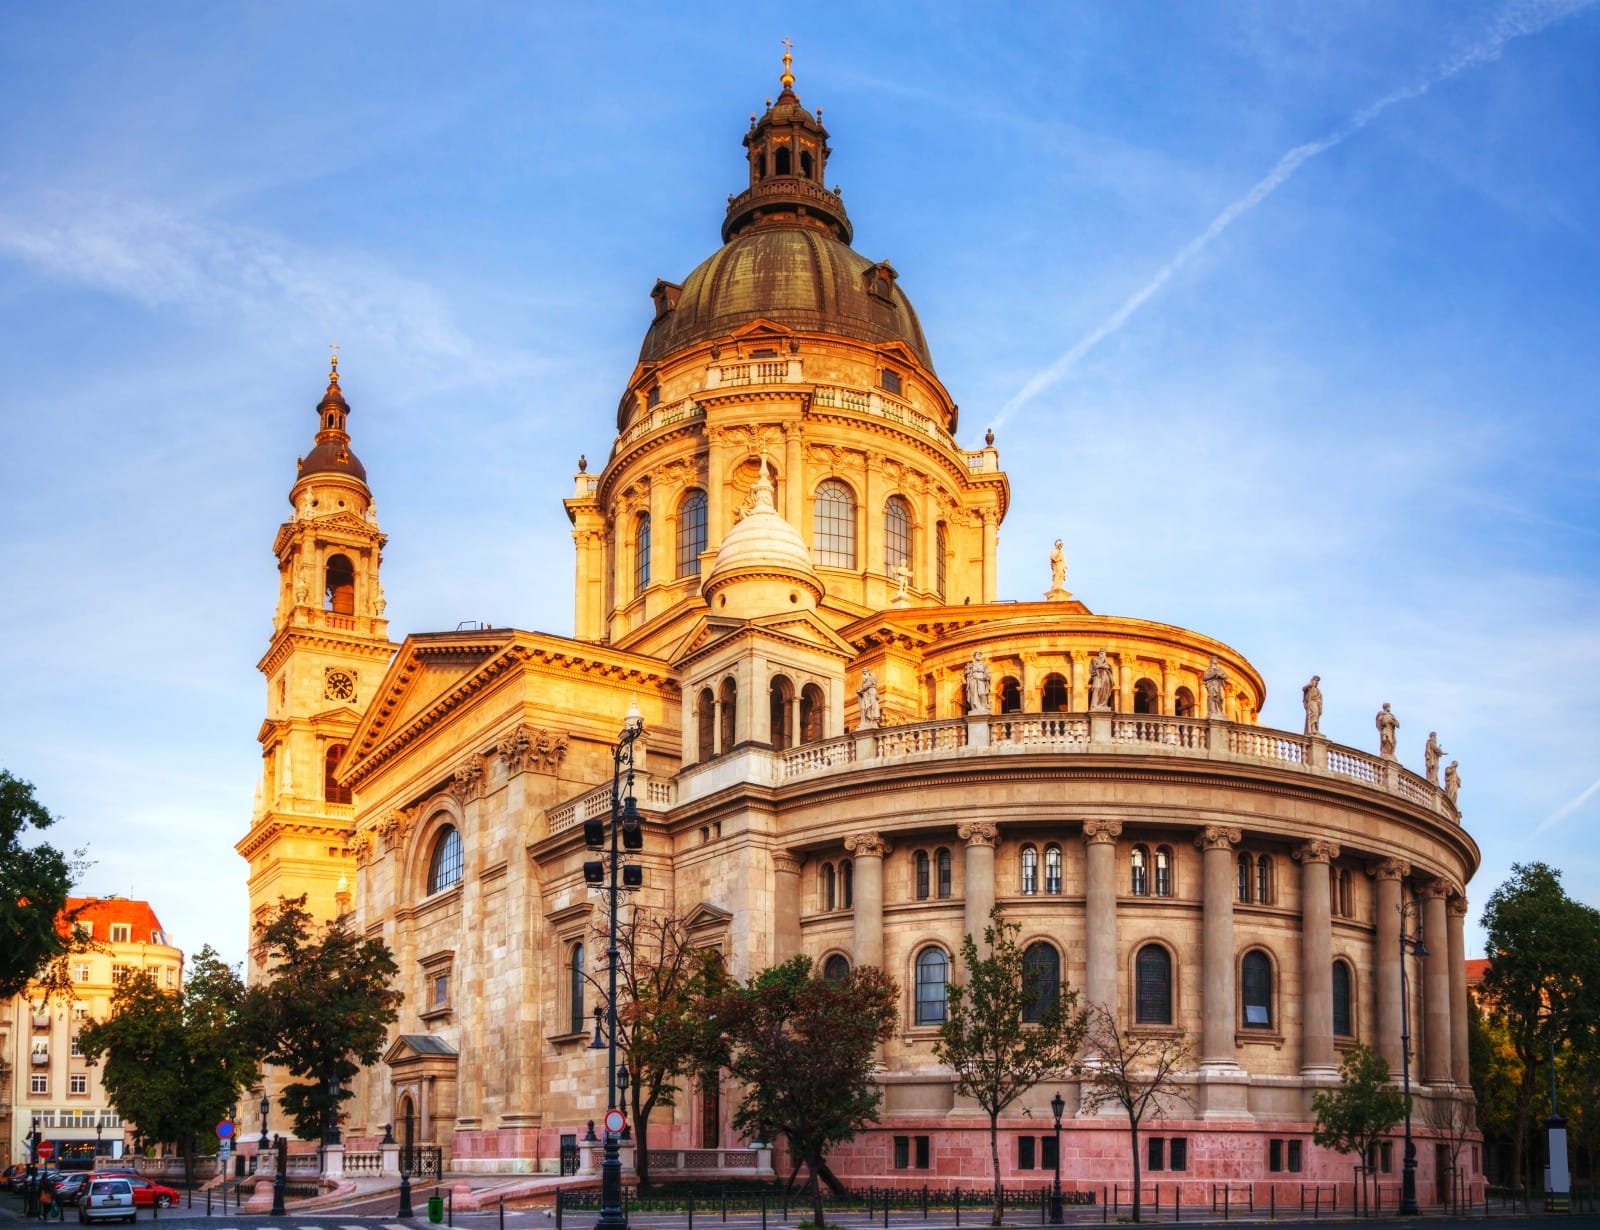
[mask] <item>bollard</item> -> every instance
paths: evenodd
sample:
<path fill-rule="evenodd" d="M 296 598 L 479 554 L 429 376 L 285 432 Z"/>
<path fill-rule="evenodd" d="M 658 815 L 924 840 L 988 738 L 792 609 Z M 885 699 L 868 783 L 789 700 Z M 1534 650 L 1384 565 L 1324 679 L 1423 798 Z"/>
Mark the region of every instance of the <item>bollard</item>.
<path fill-rule="evenodd" d="M 206 1195 L 206 1215 L 208 1218 L 212 1216 L 211 1199 L 211 1193 L 208 1188 Z"/>
<path fill-rule="evenodd" d="M 883 1203 L 883 1224 L 886 1229 L 889 1225 L 890 1207 L 890 1200 L 886 1191 Z"/>
<path fill-rule="evenodd" d="M 723 1223 L 727 1223 L 727 1192 L 725 1181 L 720 1187 L 721 1219 Z"/>
<path fill-rule="evenodd" d="M 453 1227 L 453 1188 L 447 1194 L 447 1226 Z"/>
<path fill-rule="evenodd" d="M 399 1205 L 397 1216 L 401 1218 L 410 1218 L 414 1216 L 411 1200 L 411 1190 L 408 1170 L 402 1170 L 399 1198 Z M 559 1223 L 560 1192 L 558 1187 L 557 1191 L 558 1227 Z"/>
<path fill-rule="evenodd" d="M 694 1218 L 694 1191 L 691 1189 L 688 1196 L 687 1209 L 687 1230 L 693 1230 Z"/>
<path fill-rule="evenodd" d="M 1173 1207 L 1174 1211 L 1174 1223 L 1181 1222 L 1181 1183 L 1175 1186 Z"/>
<path fill-rule="evenodd" d="M 1230 1204 L 1231 1190 L 1228 1185 L 1224 1184 L 1223 1189 L 1223 1215 L 1224 1221 L 1228 1220 L 1230 1208 Z"/>
<path fill-rule="evenodd" d="M 961 1222 L 960 1218 L 961 1208 L 961 1190 L 958 1184 L 955 1190 L 954 1199 L 955 1226 L 959 1229 Z"/>
<path fill-rule="evenodd" d="M 922 1215 L 924 1220 L 928 1219 L 929 1207 L 929 1189 L 927 1184 L 925 1183 L 922 1190 Z"/>
<path fill-rule="evenodd" d="M 504 1230 L 505 1201 L 503 1195 L 499 1201 L 499 1230 Z"/>
<path fill-rule="evenodd" d="M 1102 1224 L 1108 1224 L 1109 1204 L 1106 1192 L 1106 1188 L 1103 1185 L 1101 1202 L 1102 1214 Z"/>

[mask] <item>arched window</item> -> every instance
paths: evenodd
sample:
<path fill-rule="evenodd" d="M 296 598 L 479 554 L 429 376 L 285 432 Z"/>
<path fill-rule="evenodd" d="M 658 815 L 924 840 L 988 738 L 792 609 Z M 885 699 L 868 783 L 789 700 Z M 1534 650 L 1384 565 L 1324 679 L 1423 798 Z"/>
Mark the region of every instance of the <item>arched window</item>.
<path fill-rule="evenodd" d="M 1062 851 L 1060 845 L 1050 844 L 1045 848 L 1044 857 L 1045 879 L 1045 893 L 1049 895 L 1060 895 L 1062 891 Z"/>
<path fill-rule="evenodd" d="M 1247 1028 L 1272 1028 L 1272 972 L 1270 960 L 1265 953 L 1259 950 L 1252 950 L 1244 955 L 1241 970 L 1241 992 L 1243 1015 L 1243 1025 Z"/>
<path fill-rule="evenodd" d="M 785 676 L 779 675 L 773 678 L 769 688 L 769 719 L 770 742 L 773 750 L 784 751 L 792 745 L 792 733 L 790 729 L 792 703 L 794 695 L 793 686 Z"/>
<path fill-rule="evenodd" d="M 1155 715 L 1160 713 L 1159 692 L 1156 684 L 1148 678 L 1141 678 L 1134 684 L 1134 713 Z"/>
<path fill-rule="evenodd" d="M 948 977 L 948 958 L 942 950 L 936 947 L 928 947 L 917 956 L 915 970 L 915 1025 L 939 1025 L 946 1019 L 946 992 Z"/>
<path fill-rule="evenodd" d="M 774 171 L 776 175 L 785 176 L 792 174 L 792 154 L 787 145 L 782 145 L 775 150 L 774 159 Z"/>
<path fill-rule="evenodd" d="M 1020 854 L 1020 892 L 1025 895 L 1032 895 L 1038 893 L 1038 850 L 1031 843 L 1022 847 Z"/>
<path fill-rule="evenodd" d="M 1130 891 L 1133 896 L 1149 896 L 1149 856 L 1147 848 L 1142 845 L 1134 845 L 1130 857 Z"/>
<path fill-rule="evenodd" d="M 1020 683 L 1016 678 L 1008 676 L 1001 680 L 999 691 L 1000 699 L 1000 710 L 1001 714 L 1012 713 L 1022 712 L 1022 692 Z"/>
<path fill-rule="evenodd" d="M 1046 1011 L 1055 1005 L 1059 998 L 1060 988 L 1060 959 L 1058 951 L 1049 943 L 1037 942 L 1026 947 L 1023 956 L 1023 999 L 1022 1020 L 1026 1023 L 1039 1023 Z"/>
<path fill-rule="evenodd" d="M 850 961 L 841 954 L 835 953 L 827 958 L 823 966 L 823 977 L 830 983 L 837 984 L 843 981 L 848 975 L 850 971 Z"/>
<path fill-rule="evenodd" d="M 569 961 L 569 991 L 570 1009 L 569 1028 L 572 1033 L 582 1033 L 587 1027 L 587 1018 L 585 1010 L 585 985 L 586 981 L 585 948 L 580 941 L 572 946 Z"/>
<path fill-rule="evenodd" d="M 1344 960 L 1335 960 L 1332 967 L 1332 1013 L 1333 1033 L 1337 1036 L 1348 1037 L 1353 1035 L 1352 992 L 1352 978 L 1350 966 Z"/>
<path fill-rule="evenodd" d="M 808 743 L 821 741 L 824 737 L 826 705 L 823 691 L 817 684 L 808 684 L 802 689 L 800 704 L 800 732 L 801 742 Z"/>
<path fill-rule="evenodd" d="M 455 826 L 447 826 L 436 837 L 430 858 L 428 876 L 428 893 L 433 894 L 452 887 L 461 881 L 463 872 L 463 859 L 461 839 Z"/>
<path fill-rule="evenodd" d="M 700 555 L 707 549 L 707 495 L 701 489 L 690 489 L 680 502 L 678 512 L 676 555 L 676 571 L 678 578 L 699 575 L 701 571 Z"/>
<path fill-rule="evenodd" d="M 1041 711 L 1047 713 L 1068 711 L 1070 706 L 1070 697 L 1067 682 L 1064 676 L 1058 673 L 1051 673 L 1044 679 L 1041 691 Z"/>
<path fill-rule="evenodd" d="M 1193 717 L 1195 713 L 1195 700 L 1194 693 L 1187 687 L 1181 686 L 1175 690 L 1174 699 L 1174 715 L 1181 717 Z"/>
<path fill-rule="evenodd" d="M 642 594 L 650 582 L 651 527 L 649 513 L 639 513 L 635 521 L 634 531 L 634 595 Z"/>
<path fill-rule="evenodd" d="M 1330 870 L 1334 877 L 1334 886 L 1333 898 L 1337 914 L 1342 917 L 1354 917 L 1355 913 L 1353 878 L 1349 868 Z"/>
<path fill-rule="evenodd" d="M 1135 1020 L 1137 1024 L 1168 1025 L 1173 1023 L 1172 967 L 1171 954 L 1159 944 L 1147 944 L 1138 951 L 1135 964 L 1136 985 L 1135 1004 Z"/>
<path fill-rule="evenodd" d="M 328 559 L 325 571 L 325 609 L 336 614 L 352 615 L 356 612 L 354 595 L 355 581 L 354 567 L 348 557 L 337 553 Z"/>
<path fill-rule="evenodd" d="M 824 910 L 831 911 L 836 908 L 837 896 L 836 873 L 832 863 L 824 863 L 821 867 L 821 885 Z"/>
<path fill-rule="evenodd" d="M 1174 895 L 1173 867 L 1174 857 L 1172 849 L 1164 845 L 1157 848 L 1154 857 L 1155 881 L 1155 895 L 1159 897 L 1170 897 Z"/>
<path fill-rule="evenodd" d="M 1273 880 L 1273 863 L 1268 855 L 1259 855 L 1256 860 L 1255 899 L 1258 904 L 1267 904 L 1272 900 Z"/>
<path fill-rule="evenodd" d="M 942 600 L 946 599 L 947 574 L 948 534 L 946 523 L 941 521 L 936 524 L 935 539 L 935 587 L 938 597 Z"/>
<path fill-rule="evenodd" d="M 952 855 L 950 850 L 945 848 L 939 848 L 936 854 L 937 884 L 937 896 L 941 899 L 949 899 L 952 894 Z"/>
<path fill-rule="evenodd" d="M 801 174 L 807 178 L 811 178 L 813 174 L 813 161 L 811 153 L 806 150 L 802 150 L 800 156 Z"/>
<path fill-rule="evenodd" d="M 726 753 L 733 750 L 737 727 L 737 683 L 729 676 L 723 680 L 720 689 L 720 707 L 719 752 Z"/>
<path fill-rule="evenodd" d="M 902 561 L 914 568 L 912 552 L 912 516 L 910 506 L 904 498 L 898 495 L 889 496 L 884 507 L 884 542 L 885 548 L 884 567 L 885 575 L 898 583 L 898 568 Z"/>
<path fill-rule="evenodd" d="M 813 551 L 818 565 L 846 568 L 856 568 L 856 502 L 851 488 L 842 481 L 829 479 L 818 486 L 815 497 L 813 527 Z"/>
<path fill-rule="evenodd" d="M 929 898 L 931 890 L 930 883 L 930 861 L 928 853 L 922 850 L 917 850 L 914 855 L 914 892 L 916 900 L 925 900 Z"/>
<path fill-rule="evenodd" d="M 840 889 L 841 900 L 840 905 L 842 909 L 851 909 L 853 905 L 853 862 L 849 860 L 843 860 L 839 865 Z"/>
<path fill-rule="evenodd" d="M 698 697 L 697 724 L 698 759 L 701 763 L 708 760 L 716 754 L 715 741 L 715 697 L 710 687 L 701 689 Z"/>
<path fill-rule="evenodd" d="M 338 784 L 335 774 L 339 764 L 346 750 L 346 744 L 332 744 L 326 749 L 324 765 L 324 794 L 326 802 L 336 804 L 349 804 L 353 801 L 351 788 Z"/>
<path fill-rule="evenodd" d="M 1237 882 L 1236 895 L 1239 902 L 1248 904 L 1252 901 L 1253 885 L 1253 870 L 1254 862 L 1250 854 L 1242 852 L 1237 856 Z"/>

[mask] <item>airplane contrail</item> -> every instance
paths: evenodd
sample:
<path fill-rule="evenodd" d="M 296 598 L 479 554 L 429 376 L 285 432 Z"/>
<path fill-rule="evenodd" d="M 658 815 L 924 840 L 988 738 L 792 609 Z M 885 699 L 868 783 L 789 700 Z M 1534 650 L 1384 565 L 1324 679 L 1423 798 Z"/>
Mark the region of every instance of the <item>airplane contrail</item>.
<path fill-rule="evenodd" d="M 1536 0 L 1512 5 L 1498 15 L 1487 34 L 1473 46 L 1449 60 L 1421 81 L 1394 91 L 1363 108 L 1324 136 L 1295 147 L 1283 155 L 1274 167 L 1246 193 L 1223 209 L 1200 234 L 1184 245 L 1179 252 L 1105 320 L 1032 377 L 1002 407 L 992 424 L 1000 426 L 1017 410 L 1068 375 L 1085 355 L 1118 330 L 1184 266 L 1196 257 L 1236 221 L 1293 176 L 1307 161 L 1344 142 L 1398 103 L 1424 95 L 1434 87 L 1464 71 L 1498 58 L 1507 42 L 1536 33 L 1592 5 L 1597 0 Z"/>
<path fill-rule="evenodd" d="M 1534 835 L 1541 833 L 1563 820 L 1577 810 L 1590 799 L 1600 792 L 1600 780 L 1597 780 L 1575 797 L 1557 809 L 1537 825 L 1534 831 Z"/>

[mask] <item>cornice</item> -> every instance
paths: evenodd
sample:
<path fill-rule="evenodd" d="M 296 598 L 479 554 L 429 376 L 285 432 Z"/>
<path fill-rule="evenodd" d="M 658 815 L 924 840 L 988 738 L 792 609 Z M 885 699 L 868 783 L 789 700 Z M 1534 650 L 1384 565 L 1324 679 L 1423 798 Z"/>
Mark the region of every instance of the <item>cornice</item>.
<path fill-rule="evenodd" d="M 335 838 L 342 847 L 355 830 L 354 822 L 298 816 L 288 816 L 270 812 L 252 826 L 246 835 L 236 843 L 235 850 L 247 861 L 269 844 L 288 836 L 316 837 L 320 839 Z"/>
<path fill-rule="evenodd" d="M 389 658 L 401 647 L 385 639 L 352 636 L 342 637 L 322 630 L 303 627 L 290 622 L 275 633 L 267 651 L 257 663 L 257 670 L 268 676 L 278 669 L 292 652 L 301 651 L 338 653 L 376 660 Z"/>

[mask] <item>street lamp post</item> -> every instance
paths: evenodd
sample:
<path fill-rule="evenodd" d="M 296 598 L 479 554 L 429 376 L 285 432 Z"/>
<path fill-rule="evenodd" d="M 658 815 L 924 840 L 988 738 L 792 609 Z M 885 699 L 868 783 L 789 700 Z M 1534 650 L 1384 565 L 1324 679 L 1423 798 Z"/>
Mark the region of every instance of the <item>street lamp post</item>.
<path fill-rule="evenodd" d="M 1054 1119 L 1055 1159 L 1054 1180 L 1049 1217 L 1051 1224 L 1063 1224 L 1064 1218 L 1061 1184 L 1061 1138 L 1062 1118 L 1065 1108 L 1065 1101 L 1059 1090 L 1052 1098 L 1050 1104 Z"/>
<path fill-rule="evenodd" d="M 270 1107 L 270 1099 L 264 1091 L 259 1104 L 259 1110 L 261 1118 L 261 1136 L 258 1151 L 258 1170 L 261 1159 L 270 1147 L 270 1140 L 268 1132 L 268 1119 Z"/>
<path fill-rule="evenodd" d="M 1404 1129 L 1404 1151 L 1401 1195 L 1398 1212 L 1402 1217 L 1419 1215 L 1416 1187 L 1416 1151 L 1411 1129 L 1411 1104 L 1409 1070 L 1410 1050 L 1408 982 L 1406 972 L 1406 958 L 1408 954 L 1421 957 L 1429 955 L 1421 933 L 1420 917 L 1417 921 L 1417 935 L 1406 935 L 1406 919 L 1417 916 L 1416 902 L 1400 906 L 1399 944 L 1401 995 L 1402 1087 L 1405 1108 Z"/>
<path fill-rule="evenodd" d="M 605 1011 L 607 1030 L 607 1108 L 601 1171 L 601 1209 L 595 1230 L 624 1230 L 628 1223 L 622 1207 L 622 1173 L 619 1139 L 627 1124 L 619 1103 L 626 1086 L 625 1066 L 619 1074 L 617 1047 L 617 1003 L 619 962 L 618 917 L 621 892 L 642 885 L 642 869 L 636 865 L 624 865 L 622 851 L 642 849 L 641 821 L 633 791 L 636 763 L 636 743 L 645 726 L 636 702 L 630 704 L 619 739 L 613 750 L 613 783 L 608 851 L 604 820 L 592 819 L 584 821 L 584 842 L 589 849 L 605 852 L 607 857 L 584 862 L 584 882 L 604 890 L 609 920 L 608 965 L 608 997 Z M 597 1007 L 597 1042 L 600 1021 Z"/>
<path fill-rule="evenodd" d="M 29 1150 L 26 1213 L 30 1216 L 36 1216 L 39 1210 L 38 1148 L 41 1139 L 39 1119 L 36 1114 L 32 1121 L 32 1129 L 28 1138 Z"/>
<path fill-rule="evenodd" d="M 341 1087 L 338 1076 L 334 1074 L 328 1080 L 327 1085 L 329 1097 L 329 1104 L 326 1112 L 323 1139 L 324 1146 L 341 1144 L 341 1134 L 338 1125 L 338 1101 Z"/>
<path fill-rule="evenodd" d="M 103 1144 L 103 1121 L 97 1117 L 96 1126 L 96 1135 L 95 1166 L 99 1165 Z"/>

